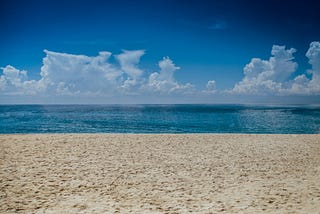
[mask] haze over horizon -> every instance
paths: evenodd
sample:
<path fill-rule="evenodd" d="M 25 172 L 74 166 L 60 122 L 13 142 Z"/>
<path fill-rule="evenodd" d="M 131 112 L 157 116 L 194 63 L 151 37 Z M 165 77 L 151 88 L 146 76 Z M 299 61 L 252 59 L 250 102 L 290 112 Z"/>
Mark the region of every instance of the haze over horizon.
<path fill-rule="evenodd" d="M 179 0 L 151 1 L 140 0 L 132 1 L 121 0 L 117 1 L 83 0 L 56 1 L 50 0 L 45 2 L 36 0 L 22 2 L 15 0 L 5 0 L 0 3 L 2 11 L 0 18 L 0 26 L 2 30 L 0 37 L 0 104 L 56 104 L 70 104 L 177 103 L 309 104 L 320 104 L 320 4 L 316 1 L 254 1 L 250 0 L 224 1 L 193 0 L 187 2 Z"/>

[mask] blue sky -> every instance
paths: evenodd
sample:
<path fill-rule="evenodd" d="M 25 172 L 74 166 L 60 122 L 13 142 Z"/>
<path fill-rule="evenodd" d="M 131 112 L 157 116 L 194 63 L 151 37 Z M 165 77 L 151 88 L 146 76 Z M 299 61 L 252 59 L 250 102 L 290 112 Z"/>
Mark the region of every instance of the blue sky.
<path fill-rule="evenodd" d="M 113 1 L 81 0 L 30 1 L 4 0 L 0 3 L 1 10 L 0 19 L 0 67 L 2 67 L 0 86 L 0 103 L 62 103 L 66 102 L 129 103 L 139 102 L 146 103 L 168 102 L 213 103 L 218 102 L 237 103 L 241 102 L 290 103 L 319 103 L 320 98 L 318 62 L 320 63 L 319 44 L 314 42 L 320 41 L 320 4 L 315 1 L 244 1 L 213 1 L 179 1 L 171 0 L 131 1 L 117 0 Z M 102 50 L 112 53 L 108 57 L 102 54 L 105 61 L 97 63 L 92 57 L 99 57 Z M 95 87 L 85 82 L 86 78 L 92 83 L 96 81 L 92 76 L 105 80 Z M 77 78 L 77 74 L 81 75 L 81 81 Z M 308 63 L 312 57 L 314 63 Z M 309 50 L 309 58 L 305 55 Z M 244 71 L 247 65 L 247 75 Z M 113 71 L 115 76 L 109 76 Z M 258 57 L 258 61 L 251 60 Z M 271 51 L 277 54 L 272 56 Z"/>

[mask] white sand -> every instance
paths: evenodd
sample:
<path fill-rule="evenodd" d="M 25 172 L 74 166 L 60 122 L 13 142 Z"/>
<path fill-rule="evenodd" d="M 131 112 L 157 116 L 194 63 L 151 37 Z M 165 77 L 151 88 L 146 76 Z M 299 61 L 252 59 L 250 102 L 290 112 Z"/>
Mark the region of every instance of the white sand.
<path fill-rule="evenodd" d="M 110 134 L 93 135 L 89 134 L 53 135 L 0 135 L 0 213 L 189 213 L 320 213 L 320 135 L 166 135 L 120 135 Z"/>

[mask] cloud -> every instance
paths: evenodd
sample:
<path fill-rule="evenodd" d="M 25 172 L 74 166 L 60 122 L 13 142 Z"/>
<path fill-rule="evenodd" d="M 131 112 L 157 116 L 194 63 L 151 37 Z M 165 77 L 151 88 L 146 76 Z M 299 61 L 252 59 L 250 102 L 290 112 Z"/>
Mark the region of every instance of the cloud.
<path fill-rule="evenodd" d="M 313 95 L 320 95 L 320 42 L 315 41 L 311 43 L 306 55 L 312 67 L 313 68 L 305 73 L 311 74 L 311 80 L 304 74 L 296 76 L 293 80 L 289 77 L 297 70 L 298 64 L 294 60 L 293 54 L 297 51 L 293 48 L 287 49 L 283 46 L 274 45 L 271 52 L 272 56 L 269 60 L 263 60 L 259 58 L 253 58 L 250 63 L 245 66 L 244 71 L 244 78 L 234 86 L 234 88 L 228 92 L 235 94 L 243 94 L 282 95 L 302 95 L 306 96 Z"/>
<path fill-rule="evenodd" d="M 121 87 L 124 93 L 134 95 L 138 94 L 139 92 L 140 85 L 143 84 L 144 79 L 142 76 L 144 72 L 144 71 L 137 67 L 140 62 L 140 58 L 145 54 L 145 50 L 137 50 L 131 51 L 123 50 L 123 53 L 120 54 L 115 56 L 119 63 L 121 67 L 121 71 L 126 75 L 125 79 Z"/>
<path fill-rule="evenodd" d="M 21 88 L 23 84 L 21 83 L 26 79 L 27 75 L 27 72 L 23 70 L 24 71 L 19 71 L 19 70 L 10 65 L 5 66 L 7 67 L 1 68 L 3 70 L 3 74 L 0 79 L 0 87 L 3 91 L 4 90 L 10 91 L 12 87 L 13 88 Z"/>
<path fill-rule="evenodd" d="M 309 86 L 311 90 L 311 92 L 319 93 L 320 91 L 320 42 L 312 42 L 310 45 L 310 47 L 307 52 L 306 55 L 309 59 L 309 63 L 312 65 L 312 69 L 309 71 L 312 75 L 312 79 L 310 81 Z"/>
<path fill-rule="evenodd" d="M 160 70 L 161 71 L 152 73 L 149 77 L 147 85 L 143 87 L 145 91 L 146 90 L 152 92 L 158 92 L 163 94 L 178 93 L 190 93 L 194 90 L 194 86 L 193 85 L 189 83 L 185 84 L 180 84 L 175 80 L 174 75 L 175 72 L 181 68 L 177 67 L 169 57 L 164 57 L 158 64 L 160 68 Z"/>
<path fill-rule="evenodd" d="M 209 80 L 206 85 L 206 86 L 205 90 L 201 91 L 205 94 L 210 94 L 208 95 L 212 94 L 215 94 L 217 92 L 216 87 L 216 81 L 214 80 Z"/>
<path fill-rule="evenodd" d="M 304 74 L 297 76 L 292 82 L 289 88 L 282 89 L 281 92 L 284 94 L 310 95 L 319 95 L 320 93 L 320 42 L 315 41 L 311 43 L 309 48 L 306 54 L 306 56 L 309 60 L 310 65 L 311 63 L 312 69 L 307 71 L 311 76 L 311 79 L 307 78 L 308 77 Z"/>
<path fill-rule="evenodd" d="M 119 62 L 121 66 L 121 69 L 132 79 L 136 79 L 140 77 L 143 73 L 143 71 L 136 66 L 139 64 L 141 56 L 142 56 L 146 53 L 145 52 L 144 50 L 140 50 L 130 51 L 124 50 L 122 54 L 116 55 L 116 58 Z"/>
<path fill-rule="evenodd" d="M 41 73 L 42 79 L 40 80 L 46 83 L 48 93 L 65 95 L 76 94 L 111 94 L 116 90 L 119 83 L 122 72 L 113 65 L 107 62 L 112 53 L 108 52 L 99 52 L 99 56 L 91 57 L 87 56 L 53 52 L 51 51 L 45 50 L 46 56 L 43 60 L 43 65 L 41 68 Z"/>
<path fill-rule="evenodd" d="M 28 80 L 28 78 L 27 71 L 23 70 L 19 70 L 10 65 L 5 66 L 7 67 L 1 68 L 3 71 L 3 75 L 0 76 L 0 90 L 3 94 L 10 95 L 21 95 L 25 94 L 30 95 L 35 94 L 39 92 L 44 90 L 45 88 L 42 81 Z"/>
<path fill-rule="evenodd" d="M 115 56 L 116 62 L 110 64 L 109 59 L 113 55 L 109 52 L 104 51 L 95 56 L 77 55 L 73 54 L 53 52 L 54 51 L 44 50 L 46 55 L 43 59 L 43 64 L 40 72 L 41 78 L 38 80 L 28 80 L 27 71 L 21 71 L 9 65 L 2 69 L 4 74 L 0 76 L 0 94 L 40 94 L 50 96 L 52 95 L 57 96 L 118 96 L 133 95 L 154 94 L 189 93 L 194 86 L 188 83 L 182 84 L 175 80 L 174 76 L 175 70 L 181 69 L 175 65 L 172 60 L 167 57 L 158 62 L 160 72 L 155 72 L 148 76 L 146 72 L 139 68 L 140 59 L 146 51 L 142 50 L 128 51 L 124 50 L 122 53 Z"/>
<path fill-rule="evenodd" d="M 292 83 L 291 87 L 287 89 L 281 89 L 282 93 L 287 94 L 292 94 L 301 95 L 308 94 L 310 93 L 309 88 L 310 81 L 304 74 L 296 77 L 295 78 Z"/>
<path fill-rule="evenodd" d="M 169 57 L 165 57 L 158 62 L 158 70 L 152 72 L 142 69 L 140 65 L 140 59 L 145 54 L 145 50 L 134 50 L 130 51 L 124 50 L 121 54 L 115 55 L 106 51 L 99 52 L 98 56 L 91 56 L 62 53 L 44 50 L 45 54 L 40 72 L 40 79 L 29 79 L 27 71 L 18 69 L 10 65 L 1 68 L 3 73 L 0 76 L 0 96 L 9 96 L 13 97 L 17 95 L 31 95 L 38 98 L 45 97 L 84 97 L 88 98 L 123 97 L 125 98 L 129 96 L 152 97 L 160 98 L 160 96 L 166 97 L 180 95 L 193 97 L 200 100 L 201 95 L 203 99 L 213 96 L 217 97 L 221 96 L 234 98 L 239 95 L 260 95 L 283 96 L 287 95 L 316 96 L 320 96 L 320 42 L 312 42 L 306 55 L 312 68 L 301 75 L 294 75 L 298 65 L 294 60 L 294 53 L 297 51 L 293 48 L 288 49 L 284 46 L 273 45 L 271 52 L 271 57 L 267 60 L 257 58 L 253 58 L 243 69 L 244 76 L 242 80 L 235 84 L 232 89 L 224 91 L 216 90 L 216 80 L 209 80 L 205 86 L 197 88 L 192 83 L 182 83 L 175 79 L 175 75 L 180 69 Z M 109 58 L 115 57 L 113 61 Z"/>
<path fill-rule="evenodd" d="M 296 52 L 295 48 L 287 49 L 283 46 L 274 45 L 271 52 L 272 56 L 267 60 L 263 60 L 259 58 L 252 58 L 251 62 L 244 67 L 244 78 L 238 83 L 234 87 L 231 92 L 233 93 L 246 94 L 272 94 L 276 93 L 282 89 L 283 85 L 283 81 L 287 80 L 293 72 L 295 72 L 297 67 L 297 63 L 293 61 L 294 58 L 292 54 Z"/>

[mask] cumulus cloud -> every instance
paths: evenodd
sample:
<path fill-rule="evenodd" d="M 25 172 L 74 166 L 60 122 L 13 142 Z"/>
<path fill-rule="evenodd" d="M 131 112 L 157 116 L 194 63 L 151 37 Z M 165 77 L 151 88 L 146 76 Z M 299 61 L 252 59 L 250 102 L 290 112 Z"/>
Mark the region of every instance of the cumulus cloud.
<path fill-rule="evenodd" d="M 309 86 L 311 90 L 311 92 L 318 93 L 320 92 L 320 42 L 312 42 L 310 45 L 310 47 L 307 52 L 306 55 L 309 59 L 309 63 L 312 65 L 312 69 L 309 71 L 312 75 L 312 79 L 310 81 Z"/>
<path fill-rule="evenodd" d="M 184 93 L 190 90 L 193 86 L 190 84 L 180 84 L 174 78 L 174 72 L 179 69 L 170 58 L 165 58 L 158 63 L 160 71 L 152 73 L 149 77 L 144 70 L 139 68 L 140 58 L 145 54 L 144 50 L 125 51 L 115 56 L 118 63 L 110 63 L 109 60 L 112 55 L 110 52 L 99 52 L 98 56 L 91 56 L 62 53 L 44 50 L 46 55 L 43 59 L 43 64 L 40 72 L 41 78 L 38 80 L 28 80 L 26 71 L 21 71 L 9 65 L 2 69 L 4 74 L 0 76 L 0 92 L 3 94 L 33 94 L 42 93 L 46 95 L 77 95 L 100 96 L 134 95 L 156 93 Z"/>
<path fill-rule="evenodd" d="M 96 93 L 112 93 L 116 88 L 119 78 L 122 74 L 121 71 L 111 64 L 107 62 L 112 53 L 108 52 L 100 52 L 98 56 L 92 57 L 81 55 L 76 55 L 63 53 L 59 53 L 45 50 L 46 56 L 43 60 L 43 65 L 41 68 L 42 81 L 44 81 L 48 87 L 48 91 L 54 90 L 56 93 L 65 95 L 70 94 L 89 93 L 87 94 Z"/>
<path fill-rule="evenodd" d="M 203 93 L 208 94 L 212 94 L 216 93 L 217 89 L 216 91 L 216 81 L 214 80 L 209 80 L 206 85 L 206 87 L 204 91 L 203 89 Z"/>
<path fill-rule="evenodd" d="M 0 89 L 4 94 L 11 95 L 35 94 L 39 92 L 44 90 L 45 88 L 42 81 L 28 80 L 28 78 L 27 71 L 23 70 L 19 70 L 10 65 L 5 66 L 7 67 L 1 68 L 3 71 L 3 75 L 0 76 Z"/>
<path fill-rule="evenodd" d="M 45 54 L 40 72 L 40 80 L 29 79 L 27 71 L 18 69 L 10 65 L 1 68 L 3 73 L 0 76 L 0 95 L 21 95 L 62 96 L 110 97 L 111 96 L 144 95 L 148 96 L 167 95 L 197 95 L 206 97 L 209 95 L 226 95 L 225 92 L 216 90 L 216 80 L 209 80 L 205 86 L 201 89 L 197 89 L 193 84 L 187 83 L 182 83 L 175 79 L 175 75 L 180 69 L 169 57 L 165 57 L 158 62 L 158 70 L 150 73 L 140 67 L 140 59 L 145 54 L 144 50 L 124 51 L 117 55 L 113 56 L 111 52 L 102 51 L 96 56 L 77 55 L 73 54 L 53 52 L 54 51 L 44 50 Z M 297 69 L 298 65 L 294 60 L 294 53 L 297 51 L 293 48 L 288 49 L 284 46 L 273 45 L 271 52 L 271 57 L 266 60 L 258 58 L 253 58 L 243 69 L 244 75 L 243 79 L 234 85 L 234 88 L 226 91 L 233 96 L 240 94 L 249 95 L 253 94 L 276 95 L 320 95 L 320 42 L 312 42 L 306 55 L 312 68 L 304 74 L 294 76 L 294 73 Z M 115 58 L 115 61 L 110 60 L 111 56 Z"/>
<path fill-rule="evenodd" d="M 294 60 L 293 54 L 297 51 L 294 48 L 286 49 L 285 46 L 281 46 L 273 45 L 271 53 L 272 55 L 269 60 L 263 60 L 259 58 L 253 58 L 250 63 L 245 66 L 244 71 L 244 78 L 234 86 L 234 88 L 229 92 L 237 94 L 261 94 L 284 95 L 294 94 L 301 95 L 315 95 L 320 93 L 320 42 L 312 42 L 309 49 L 306 54 L 306 57 L 309 58 L 309 62 L 312 66 L 312 68 L 309 72 L 311 75 L 311 79 L 307 78 L 306 74 L 298 75 L 293 80 L 289 78 L 297 69 L 298 65 Z"/>
<path fill-rule="evenodd" d="M 180 84 L 175 80 L 174 75 L 175 72 L 181 68 L 177 67 L 169 57 L 164 57 L 158 64 L 160 68 L 160 70 L 161 71 L 152 73 L 149 77 L 147 85 L 144 88 L 148 90 L 148 91 L 157 92 L 168 94 L 173 93 L 189 93 L 194 89 L 193 85 L 188 83 L 186 84 Z"/>
<path fill-rule="evenodd" d="M 272 55 L 269 60 L 263 60 L 259 58 L 253 58 L 250 63 L 245 66 L 244 71 L 244 78 L 238 83 L 235 86 L 232 90 L 233 93 L 250 94 L 265 94 L 278 92 L 282 87 L 282 82 L 288 79 L 292 73 L 296 71 L 297 63 L 292 60 L 294 59 L 293 54 L 297 51 L 293 48 L 287 49 L 283 46 L 273 45 L 271 53 Z"/>
<path fill-rule="evenodd" d="M 10 91 L 10 88 L 19 88 L 22 86 L 22 82 L 26 79 L 27 75 L 27 72 L 23 70 L 21 71 L 20 71 L 12 66 L 10 65 L 5 66 L 7 67 L 1 68 L 3 71 L 3 75 L 1 76 L 0 83 L 0 87 L 3 91 L 5 89 L 9 91 Z"/>
<path fill-rule="evenodd" d="M 144 79 L 142 76 L 144 72 L 144 71 L 139 68 L 138 65 L 140 62 L 140 58 L 145 54 L 145 50 L 139 50 L 129 51 L 125 50 L 120 54 L 115 56 L 119 63 L 121 67 L 120 68 L 126 76 L 124 81 L 121 87 L 124 93 L 129 94 L 138 94 L 139 92 L 140 85 L 143 84 Z"/>
<path fill-rule="evenodd" d="M 294 94 L 301 95 L 308 94 L 310 93 L 309 88 L 310 80 L 303 74 L 304 75 L 300 75 L 296 77 L 295 77 L 290 88 L 284 89 L 281 90 L 282 93 L 287 94 Z"/>
<path fill-rule="evenodd" d="M 306 56 L 309 60 L 310 65 L 311 63 L 312 69 L 308 70 L 308 72 L 311 76 L 311 79 L 308 79 L 305 74 L 300 75 L 296 77 L 292 83 L 292 84 L 291 88 L 282 90 L 285 93 L 291 94 L 312 95 L 316 95 L 320 93 L 320 42 L 312 42 L 306 54 Z"/>
<path fill-rule="evenodd" d="M 143 73 L 143 71 L 136 66 L 139 64 L 141 56 L 142 56 L 146 53 L 145 52 L 144 50 L 140 50 L 130 51 L 124 50 L 122 54 L 116 55 L 116 58 L 119 62 L 121 66 L 121 68 L 130 78 L 135 79 L 139 78 Z"/>

